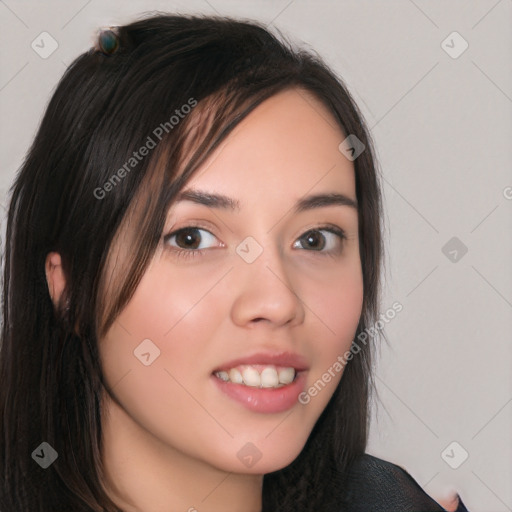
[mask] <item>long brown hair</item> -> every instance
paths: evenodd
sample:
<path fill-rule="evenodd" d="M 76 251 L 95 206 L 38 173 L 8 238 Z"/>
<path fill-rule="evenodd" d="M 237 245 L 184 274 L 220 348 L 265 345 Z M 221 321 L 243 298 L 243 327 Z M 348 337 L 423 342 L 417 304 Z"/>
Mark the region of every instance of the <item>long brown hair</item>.
<path fill-rule="evenodd" d="M 343 82 L 318 57 L 293 47 L 258 24 L 217 17 L 157 15 L 103 33 L 101 44 L 78 57 L 64 74 L 49 104 L 32 146 L 11 190 L 3 278 L 3 318 L 0 353 L 0 508 L 1 512 L 120 511 L 104 492 L 101 458 L 101 394 L 103 382 L 98 352 L 98 341 L 131 298 L 159 242 L 169 206 L 190 177 L 235 126 L 261 102 L 279 92 L 292 87 L 311 92 L 329 108 L 345 135 L 353 134 L 367 147 L 354 162 L 359 216 L 360 253 L 364 285 L 363 309 L 356 336 L 376 321 L 381 260 L 381 198 L 372 144 L 361 115 Z M 372 385 L 371 344 L 365 344 L 359 354 L 347 364 L 341 382 L 298 458 L 286 468 L 264 476 L 263 511 L 316 511 L 327 508 L 334 483 L 341 483 L 351 461 L 366 449 L 369 400 Z M 50 251 L 60 252 L 67 285 L 58 309 L 53 307 L 45 275 L 45 258 Z M 30 454 L 44 441 L 57 451 L 59 457 L 45 470 L 35 463 Z M 147 143 L 150 136 L 156 144 L 148 156 L 126 166 L 135 151 Z M 122 251 L 121 235 L 131 237 L 129 253 Z M 178 110 L 184 114 L 175 125 L 169 118 Z"/>

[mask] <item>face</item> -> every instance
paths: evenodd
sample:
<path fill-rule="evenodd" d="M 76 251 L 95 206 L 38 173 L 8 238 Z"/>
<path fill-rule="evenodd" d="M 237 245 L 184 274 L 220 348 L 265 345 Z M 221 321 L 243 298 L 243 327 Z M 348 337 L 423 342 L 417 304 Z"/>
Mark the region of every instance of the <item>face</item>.
<path fill-rule="evenodd" d="M 334 364 L 350 347 L 361 315 L 363 288 L 358 235 L 354 166 L 337 148 L 345 137 L 326 108 L 308 93 L 291 89 L 271 97 L 244 119 L 181 191 L 186 194 L 170 208 L 162 240 L 135 293 L 100 344 L 100 354 L 106 383 L 119 406 L 144 434 L 154 437 L 167 448 L 229 472 L 264 474 L 285 467 L 297 457 L 340 380 L 343 372 Z M 313 195 L 338 194 L 336 201 L 308 201 Z M 231 198 L 213 200 L 215 195 Z"/>

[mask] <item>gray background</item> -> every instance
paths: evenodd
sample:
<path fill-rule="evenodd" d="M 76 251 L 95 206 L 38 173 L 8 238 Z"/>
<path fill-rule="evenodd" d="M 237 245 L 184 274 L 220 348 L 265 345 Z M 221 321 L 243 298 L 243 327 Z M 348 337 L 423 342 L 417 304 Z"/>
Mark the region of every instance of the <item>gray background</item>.
<path fill-rule="evenodd" d="M 97 27 L 126 23 L 147 11 L 216 13 L 260 20 L 317 52 L 344 78 L 370 125 L 384 179 L 387 255 L 382 313 L 398 300 L 404 308 L 385 328 L 390 344 L 383 344 L 377 376 L 380 399 L 372 427 L 369 452 L 404 466 L 428 493 L 437 497 L 456 487 L 472 512 L 512 511 L 512 404 L 510 328 L 512 324 L 512 172 L 511 0 L 451 1 L 269 1 L 199 0 L 186 2 L 98 0 L 46 1 L 0 0 L 1 55 L 0 100 L 1 202 L 5 208 L 5 195 L 33 138 L 46 105 L 61 75 L 73 59 L 92 45 Z M 30 47 L 44 30 L 58 42 L 58 49 L 44 59 Z M 461 40 L 449 35 L 456 30 L 470 46 L 456 58 L 448 55 L 463 48 Z M 449 467 L 461 461 L 466 450 L 470 456 L 456 469 Z M 453 236 L 457 244 L 441 250 Z"/>

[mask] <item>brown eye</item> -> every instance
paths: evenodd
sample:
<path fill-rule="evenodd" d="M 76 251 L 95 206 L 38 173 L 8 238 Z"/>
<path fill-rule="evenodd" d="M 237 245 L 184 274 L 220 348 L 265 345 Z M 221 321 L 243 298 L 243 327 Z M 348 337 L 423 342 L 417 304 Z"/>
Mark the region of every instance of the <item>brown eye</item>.
<path fill-rule="evenodd" d="M 312 230 L 303 235 L 300 239 L 304 245 L 315 250 L 322 250 L 325 246 L 325 237 L 319 233 L 321 232 L 317 230 Z"/>
<path fill-rule="evenodd" d="M 216 238 L 214 235 L 207 231 L 198 227 L 191 227 L 193 226 L 184 228 L 178 230 L 165 236 L 164 241 L 167 244 L 178 249 L 199 250 L 206 248 L 204 247 L 198 247 L 203 243 L 214 242 Z"/>
<path fill-rule="evenodd" d="M 180 247 L 184 248 L 193 249 L 197 249 L 197 247 L 200 243 L 201 239 L 200 235 L 198 235 L 198 229 L 192 229 L 188 228 L 183 230 L 182 230 L 176 234 L 176 242 Z"/>
<path fill-rule="evenodd" d="M 328 253 L 340 252 L 342 243 L 346 238 L 345 232 L 340 228 L 332 226 L 319 228 L 310 230 L 303 234 L 294 244 L 294 248 L 300 248 L 317 252 Z"/>

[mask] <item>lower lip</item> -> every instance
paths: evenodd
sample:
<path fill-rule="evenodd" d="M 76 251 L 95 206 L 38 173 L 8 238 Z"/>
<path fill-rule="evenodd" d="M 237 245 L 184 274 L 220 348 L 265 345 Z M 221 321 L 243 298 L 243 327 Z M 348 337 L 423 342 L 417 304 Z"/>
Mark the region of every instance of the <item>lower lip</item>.
<path fill-rule="evenodd" d="M 212 378 L 221 391 L 231 398 L 244 406 L 251 411 L 262 413 L 280 413 L 288 410 L 298 403 L 298 397 L 305 388 L 306 372 L 299 372 L 296 378 L 291 384 L 278 388 L 256 388 L 224 381 L 212 374 Z"/>

